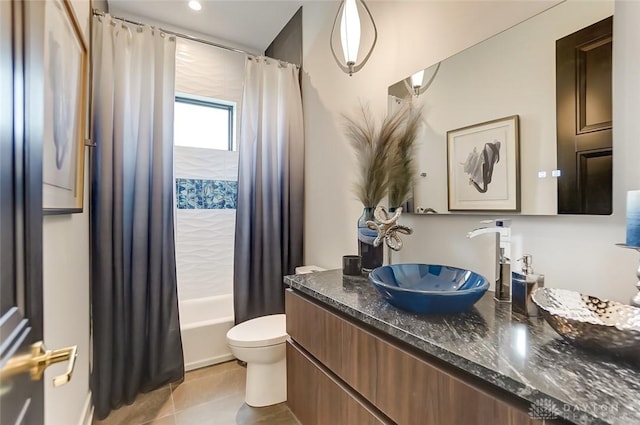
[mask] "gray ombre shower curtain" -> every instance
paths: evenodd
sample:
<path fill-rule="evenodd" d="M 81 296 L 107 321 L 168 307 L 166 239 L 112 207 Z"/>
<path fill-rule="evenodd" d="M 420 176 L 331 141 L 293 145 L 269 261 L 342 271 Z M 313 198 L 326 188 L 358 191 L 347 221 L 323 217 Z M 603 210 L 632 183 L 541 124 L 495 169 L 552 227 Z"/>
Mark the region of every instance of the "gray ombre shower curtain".
<path fill-rule="evenodd" d="M 239 143 L 239 167 L 234 260 L 234 298 L 235 322 L 239 323 L 259 316 L 284 312 L 284 299 L 283 276 L 294 273 L 295 267 L 301 265 L 303 245 L 304 135 L 301 96 L 298 80 L 299 71 L 293 64 L 284 65 L 275 60 L 260 58 L 247 58 Z"/>
<path fill-rule="evenodd" d="M 104 419 L 112 409 L 134 402 L 137 394 L 183 378 L 184 369 L 178 313 L 174 230 L 173 181 L 173 122 L 175 51 L 175 39 L 151 28 L 122 23 L 107 16 L 94 18 L 93 49 L 94 72 L 93 85 L 93 139 L 96 144 L 92 157 L 91 196 L 92 278 L 91 296 L 93 343 L 93 365 L 91 384 L 96 416 Z"/>

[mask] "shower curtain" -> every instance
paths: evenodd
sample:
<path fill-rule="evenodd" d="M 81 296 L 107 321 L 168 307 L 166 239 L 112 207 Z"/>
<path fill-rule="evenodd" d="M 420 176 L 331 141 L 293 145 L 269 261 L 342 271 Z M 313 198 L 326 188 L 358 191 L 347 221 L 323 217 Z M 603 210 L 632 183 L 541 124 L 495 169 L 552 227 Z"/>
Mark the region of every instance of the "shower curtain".
<path fill-rule="evenodd" d="M 235 321 L 239 323 L 260 316 L 284 312 L 284 298 L 283 275 L 294 273 L 295 267 L 302 264 L 303 237 L 304 141 L 302 106 L 297 67 L 290 64 L 284 65 L 275 60 L 262 58 L 247 58 L 239 143 L 239 167 L 234 260 L 234 299 Z"/>
<path fill-rule="evenodd" d="M 112 409 L 134 402 L 137 394 L 183 378 L 184 370 L 178 314 L 175 255 L 173 189 L 173 107 L 174 101 L 175 39 L 151 28 L 124 24 L 107 16 L 94 18 L 93 49 L 93 139 L 97 145 L 92 154 L 91 198 L 91 224 L 93 365 L 91 384 L 96 417 L 105 418 Z"/>

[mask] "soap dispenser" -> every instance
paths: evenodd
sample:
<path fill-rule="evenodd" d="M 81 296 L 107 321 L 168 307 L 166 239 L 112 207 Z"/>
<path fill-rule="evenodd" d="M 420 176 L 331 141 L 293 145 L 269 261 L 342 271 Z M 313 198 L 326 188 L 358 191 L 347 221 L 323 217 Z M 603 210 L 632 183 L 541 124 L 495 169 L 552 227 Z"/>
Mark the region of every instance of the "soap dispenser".
<path fill-rule="evenodd" d="M 534 273 L 532 265 L 532 256 L 526 253 L 522 258 L 517 261 L 522 261 L 522 272 L 512 272 L 512 277 L 511 281 L 512 287 L 512 312 L 528 317 L 535 317 L 539 315 L 539 311 L 537 307 L 533 302 L 531 296 L 536 289 L 544 286 L 544 275 Z"/>

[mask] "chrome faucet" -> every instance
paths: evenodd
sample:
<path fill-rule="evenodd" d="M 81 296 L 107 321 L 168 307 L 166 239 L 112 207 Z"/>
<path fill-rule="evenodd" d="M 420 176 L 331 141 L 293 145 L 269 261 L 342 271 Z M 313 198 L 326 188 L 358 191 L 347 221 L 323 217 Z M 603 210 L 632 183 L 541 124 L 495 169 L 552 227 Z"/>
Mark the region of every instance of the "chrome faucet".
<path fill-rule="evenodd" d="M 510 261 L 505 252 L 506 248 L 510 242 L 510 232 L 508 220 L 500 219 L 502 220 L 495 220 L 496 227 L 483 227 L 472 230 L 467 235 L 468 238 L 473 238 L 480 235 L 492 233 L 495 234 L 496 258 L 496 271 L 495 294 L 495 300 L 502 302 L 511 302 L 511 278 Z"/>

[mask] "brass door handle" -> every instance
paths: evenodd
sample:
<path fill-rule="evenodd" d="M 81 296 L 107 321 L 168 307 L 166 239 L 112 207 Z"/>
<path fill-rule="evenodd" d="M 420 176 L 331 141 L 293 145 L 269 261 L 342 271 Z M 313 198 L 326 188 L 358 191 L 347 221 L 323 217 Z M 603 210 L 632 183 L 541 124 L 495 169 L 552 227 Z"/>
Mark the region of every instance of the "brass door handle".
<path fill-rule="evenodd" d="M 0 378 L 4 380 L 9 377 L 17 374 L 29 372 L 32 380 L 36 381 L 41 379 L 45 369 L 50 365 L 61 362 L 69 361 L 66 373 L 53 379 L 53 385 L 57 387 L 68 383 L 71 379 L 74 368 L 77 355 L 77 345 L 55 350 L 47 350 L 42 341 L 32 344 L 29 354 L 20 355 L 12 357 L 5 365 L 0 372 Z"/>

